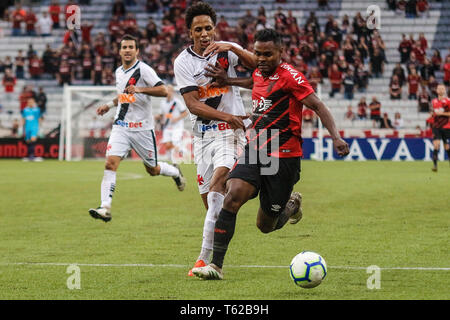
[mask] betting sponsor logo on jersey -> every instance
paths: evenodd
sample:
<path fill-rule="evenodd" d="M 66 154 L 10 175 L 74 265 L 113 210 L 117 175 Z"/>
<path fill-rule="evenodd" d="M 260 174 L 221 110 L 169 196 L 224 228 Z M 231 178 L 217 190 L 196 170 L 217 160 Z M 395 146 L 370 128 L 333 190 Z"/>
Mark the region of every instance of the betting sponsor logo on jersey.
<path fill-rule="evenodd" d="M 118 120 L 114 123 L 117 125 L 122 126 L 120 127 L 133 128 L 142 128 L 143 125 L 142 122 L 128 122 L 120 120 Z"/>
<path fill-rule="evenodd" d="M 224 87 L 214 87 L 209 84 L 206 86 L 199 86 L 198 89 L 199 97 L 202 98 L 210 98 L 223 95 L 224 94 L 230 91 L 228 86 Z"/>
<path fill-rule="evenodd" d="M 123 93 L 118 95 L 118 99 L 119 103 L 134 103 L 136 100 L 136 96 L 135 98 L 134 94 Z"/>
<path fill-rule="evenodd" d="M 198 130 L 199 132 L 216 131 L 222 131 L 226 130 L 231 129 L 230 125 L 228 123 L 220 122 L 221 123 L 211 125 L 199 124 L 198 125 Z"/>

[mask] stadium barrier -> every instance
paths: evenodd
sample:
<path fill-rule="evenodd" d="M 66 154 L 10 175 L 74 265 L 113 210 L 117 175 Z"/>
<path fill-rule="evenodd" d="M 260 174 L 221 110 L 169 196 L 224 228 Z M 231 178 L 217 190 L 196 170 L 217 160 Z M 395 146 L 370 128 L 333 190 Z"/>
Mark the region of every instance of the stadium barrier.
<path fill-rule="evenodd" d="M 345 138 L 350 148 L 350 154 L 344 158 L 340 158 L 333 149 L 332 140 L 324 137 L 322 145 L 318 138 L 303 138 L 303 145 L 304 159 L 331 161 L 336 160 L 355 161 L 378 160 L 405 161 L 431 161 L 433 147 L 432 140 L 427 138 Z M 27 156 L 27 146 L 23 139 L 15 138 L 0 138 L 0 158 L 22 158 Z M 108 139 L 99 137 L 91 139 L 85 141 L 82 147 L 85 158 L 93 158 L 104 159 Z M 58 159 L 59 143 L 58 138 L 44 138 L 38 140 L 35 150 L 36 156 L 45 158 Z M 442 161 L 448 159 L 447 155 L 441 143 L 439 154 L 439 160 Z M 158 150 L 162 156 L 165 154 L 162 145 L 158 144 Z M 137 155 L 132 153 L 130 158 L 138 159 Z M 183 162 L 190 162 L 187 158 Z M 186 153 L 192 151 L 186 149 Z"/>

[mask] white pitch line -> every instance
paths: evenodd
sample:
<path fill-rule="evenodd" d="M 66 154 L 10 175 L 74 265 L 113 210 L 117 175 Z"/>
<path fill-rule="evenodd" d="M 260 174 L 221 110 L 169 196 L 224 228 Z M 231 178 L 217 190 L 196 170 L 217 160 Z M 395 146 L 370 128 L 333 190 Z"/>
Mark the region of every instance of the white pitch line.
<path fill-rule="evenodd" d="M 0 263 L 0 266 L 27 265 L 25 266 L 66 266 L 73 265 L 91 267 L 158 267 L 166 267 L 185 268 L 189 268 L 191 265 L 173 264 L 96 264 L 76 263 L 72 263 L 30 262 L 17 262 L 13 263 Z M 380 270 L 413 270 L 436 271 L 450 271 L 450 267 L 380 267 Z M 226 265 L 225 268 L 288 268 L 288 266 L 264 265 Z M 349 266 L 328 266 L 328 268 L 333 269 L 363 270 L 367 270 L 367 267 Z"/>

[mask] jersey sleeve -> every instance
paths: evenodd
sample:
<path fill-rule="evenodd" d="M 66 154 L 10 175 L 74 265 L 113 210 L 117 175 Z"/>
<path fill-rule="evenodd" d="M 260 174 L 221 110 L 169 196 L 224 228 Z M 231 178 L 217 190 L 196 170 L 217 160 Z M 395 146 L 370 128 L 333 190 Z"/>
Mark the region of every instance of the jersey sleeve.
<path fill-rule="evenodd" d="M 183 62 L 181 59 L 177 58 L 174 63 L 174 69 L 175 79 L 178 86 L 182 95 L 189 92 L 198 90 L 198 85 L 193 77 L 193 73 L 189 71 L 189 67 L 187 63 Z"/>
<path fill-rule="evenodd" d="M 314 92 L 314 90 L 306 78 L 301 72 L 296 71 L 291 73 L 287 72 L 284 74 L 285 80 L 285 84 L 284 88 L 292 94 L 299 102 Z"/>
<path fill-rule="evenodd" d="M 234 67 L 238 65 L 239 63 L 239 58 L 234 52 L 230 51 L 229 50 L 230 65 Z M 230 44 L 242 50 L 243 50 L 243 47 L 242 47 L 238 44 L 231 42 L 230 43 Z"/>
<path fill-rule="evenodd" d="M 141 68 L 142 78 L 143 80 L 148 86 L 153 87 L 158 86 L 164 84 L 163 82 L 157 74 L 154 69 L 147 65 L 143 68 Z"/>

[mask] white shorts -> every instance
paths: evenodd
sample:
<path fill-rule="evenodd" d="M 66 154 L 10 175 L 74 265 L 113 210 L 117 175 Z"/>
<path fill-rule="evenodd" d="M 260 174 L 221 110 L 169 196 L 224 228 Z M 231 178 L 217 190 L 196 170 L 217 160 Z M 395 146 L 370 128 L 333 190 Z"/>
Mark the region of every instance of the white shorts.
<path fill-rule="evenodd" d="M 210 184 L 215 169 L 219 167 L 224 167 L 231 169 L 245 145 L 245 135 L 241 130 L 241 134 L 235 134 L 230 130 L 232 134 L 218 136 L 214 139 L 203 139 L 198 137 L 194 137 L 193 147 L 194 151 L 194 160 L 197 167 L 197 179 L 199 191 L 200 194 L 204 194 L 209 192 Z"/>
<path fill-rule="evenodd" d="M 124 159 L 132 148 L 141 158 L 147 167 L 155 167 L 157 164 L 157 148 L 155 136 L 153 130 L 137 131 L 132 131 L 120 128 L 114 126 L 111 132 L 107 147 L 106 156 L 118 156 Z"/>
<path fill-rule="evenodd" d="M 182 144 L 183 132 L 183 128 L 178 128 L 180 129 L 167 129 L 163 130 L 163 136 L 161 142 L 161 143 L 165 143 L 172 142 L 175 146 L 179 146 Z"/>

